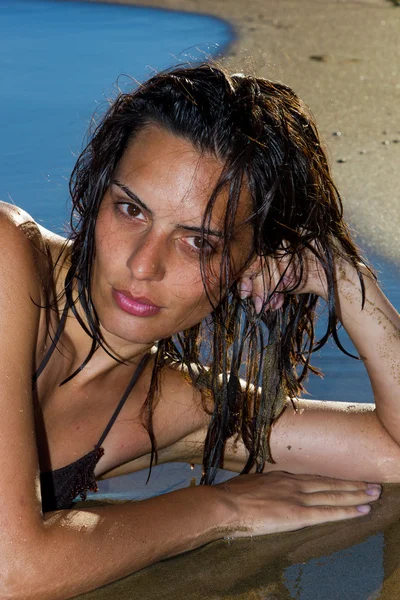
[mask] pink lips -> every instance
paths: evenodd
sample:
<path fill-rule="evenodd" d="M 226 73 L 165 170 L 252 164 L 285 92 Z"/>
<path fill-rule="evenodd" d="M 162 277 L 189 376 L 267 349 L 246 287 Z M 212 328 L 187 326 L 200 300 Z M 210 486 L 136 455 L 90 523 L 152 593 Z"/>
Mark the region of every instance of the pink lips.
<path fill-rule="evenodd" d="M 161 307 L 155 305 L 145 297 L 140 297 L 134 298 L 127 292 L 113 289 L 112 292 L 113 298 L 120 309 L 132 315 L 142 317 L 153 316 L 159 313 L 161 309 Z"/>

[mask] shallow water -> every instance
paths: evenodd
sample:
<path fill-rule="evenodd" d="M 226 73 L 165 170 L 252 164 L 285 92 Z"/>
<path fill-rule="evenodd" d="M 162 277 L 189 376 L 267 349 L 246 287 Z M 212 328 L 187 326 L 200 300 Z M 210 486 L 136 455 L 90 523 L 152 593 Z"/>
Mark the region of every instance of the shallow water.
<path fill-rule="evenodd" d="M 258 600 L 394 600 L 399 597 L 400 576 L 399 572 L 400 556 L 398 545 L 400 533 L 400 486 L 385 486 L 382 498 L 375 506 L 374 511 L 369 515 L 360 519 L 324 525 L 284 534 L 230 541 L 222 540 L 181 556 L 154 565 L 116 583 L 80 597 L 86 600 L 127 600 L 133 598 L 144 600 Z"/>

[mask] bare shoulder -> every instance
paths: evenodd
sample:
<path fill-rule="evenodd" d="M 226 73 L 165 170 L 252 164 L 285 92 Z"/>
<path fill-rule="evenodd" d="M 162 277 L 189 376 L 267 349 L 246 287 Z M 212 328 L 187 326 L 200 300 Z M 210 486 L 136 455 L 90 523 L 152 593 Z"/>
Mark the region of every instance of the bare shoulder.
<path fill-rule="evenodd" d="M 0 265 L 3 285 L 7 283 L 9 278 L 16 281 L 24 276 L 29 283 L 29 291 L 33 293 L 35 298 L 40 292 L 38 288 L 40 280 L 39 262 L 36 255 L 39 248 L 40 250 L 40 235 L 32 218 L 24 211 L 8 203 L 0 202 L 0 236 L 2 243 L 2 249 L 0 261 Z"/>
<path fill-rule="evenodd" d="M 204 408 L 206 397 L 205 393 L 200 391 L 193 382 L 186 367 L 180 363 L 171 363 L 164 368 L 161 377 L 161 382 L 159 398 L 160 406 L 165 405 L 170 407 L 175 406 L 175 410 L 186 414 L 185 420 L 189 422 L 189 429 L 192 431 L 205 426 L 208 422 L 208 416 Z"/>
<path fill-rule="evenodd" d="M 3 279 L 8 263 L 15 276 L 19 273 L 29 281 L 31 289 L 31 295 L 43 305 L 47 305 L 52 299 L 48 297 L 50 290 L 61 291 L 65 275 L 65 271 L 68 267 L 69 250 L 70 242 L 63 237 L 48 230 L 38 223 L 24 210 L 14 205 L 0 201 L 0 238 L 2 242 L 2 258 L 0 268 Z"/>
<path fill-rule="evenodd" d="M 66 239 L 48 230 L 35 221 L 31 215 L 23 209 L 7 202 L 0 201 L 0 230 L 3 242 L 3 235 L 10 242 L 25 239 L 27 243 L 24 248 L 31 250 L 37 262 L 43 256 L 51 256 L 59 254 L 66 245 Z"/>
<path fill-rule="evenodd" d="M 162 370 L 159 391 L 156 398 L 156 403 L 153 414 L 153 429 L 157 445 L 158 463 L 177 462 L 186 462 L 201 463 L 204 443 L 208 424 L 209 416 L 204 409 L 202 394 L 191 381 L 186 368 L 176 363 L 171 363 Z M 101 474 L 99 478 L 104 479 L 130 473 L 148 468 L 150 461 L 150 443 L 146 436 L 146 450 L 139 453 L 126 462 Z"/>
<path fill-rule="evenodd" d="M 4 202 L 0 202 L 0 237 L 1 241 L 0 264 L 1 283 L 0 290 L 0 338 L 5 354 L 1 354 L 2 360 L 7 360 L 7 352 L 10 344 L 17 344 L 18 333 L 21 329 L 21 346 L 28 347 L 33 351 L 38 341 L 41 315 L 40 308 L 45 297 L 45 262 L 46 251 L 40 233 L 35 226 L 33 219 L 24 211 Z M 26 331 L 24 336 L 22 330 Z"/>
<path fill-rule="evenodd" d="M 26 221 L 33 221 L 32 217 L 28 213 L 22 209 L 13 204 L 8 203 L 0 200 L 0 215 L 1 219 L 7 219 L 12 222 L 18 223 L 22 223 Z"/>
<path fill-rule="evenodd" d="M 17 255 L 23 254 L 26 259 L 30 253 L 34 259 L 36 254 L 46 248 L 38 225 L 28 213 L 14 205 L 4 202 L 0 202 L 0 231 L 3 249 L 7 248 L 11 251 L 15 250 Z"/>

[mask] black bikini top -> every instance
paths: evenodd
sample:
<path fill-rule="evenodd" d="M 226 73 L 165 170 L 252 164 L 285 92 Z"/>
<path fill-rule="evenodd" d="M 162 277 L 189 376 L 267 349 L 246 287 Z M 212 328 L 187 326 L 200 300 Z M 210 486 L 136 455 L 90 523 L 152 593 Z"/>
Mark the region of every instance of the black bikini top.
<path fill-rule="evenodd" d="M 70 508 L 75 498 L 79 495 L 82 500 L 86 499 L 88 491 L 97 492 L 98 488 L 94 474 L 95 466 L 104 452 L 102 445 L 129 395 L 141 374 L 151 354 L 146 354 L 142 359 L 136 369 L 130 382 L 110 419 L 99 440 L 92 450 L 82 457 L 70 464 L 55 470 L 41 473 L 40 477 L 43 512 Z M 33 386 L 43 371 L 54 351 L 62 331 L 64 327 L 69 307 L 66 303 L 60 322 L 51 344 L 41 364 L 33 377 Z"/>

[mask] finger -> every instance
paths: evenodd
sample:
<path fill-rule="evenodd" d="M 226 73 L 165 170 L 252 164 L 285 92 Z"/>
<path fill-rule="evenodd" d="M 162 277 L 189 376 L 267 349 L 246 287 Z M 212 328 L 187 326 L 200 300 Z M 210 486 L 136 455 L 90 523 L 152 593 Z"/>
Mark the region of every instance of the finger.
<path fill-rule="evenodd" d="M 269 270 L 265 269 L 252 278 L 252 295 L 256 313 L 259 314 L 263 310 L 276 310 L 282 306 L 284 299 L 283 295 L 277 293 L 280 277 L 280 273 L 276 266 L 272 265 Z"/>
<path fill-rule="evenodd" d="M 267 266 L 259 273 L 253 277 L 253 300 L 257 315 L 262 310 L 275 311 L 281 308 L 284 302 L 285 298 L 284 294 L 278 292 L 289 290 L 293 287 L 295 282 L 294 278 L 293 267 L 282 260 L 274 259 L 270 259 Z"/>
<path fill-rule="evenodd" d="M 382 486 L 376 483 L 368 483 L 361 481 L 344 480 L 323 476 L 303 474 L 291 474 L 291 477 L 304 483 L 303 491 L 310 493 L 321 491 L 352 491 L 378 488 L 381 492 Z"/>
<path fill-rule="evenodd" d="M 277 310 L 281 308 L 284 302 L 285 298 L 284 294 L 275 293 L 272 297 L 270 301 L 265 305 L 264 310 L 276 311 Z"/>
<path fill-rule="evenodd" d="M 241 299 L 245 299 L 251 296 L 253 292 L 253 282 L 251 278 L 249 277 L 245 276 L 241 278 L 240 279 L 237 285 L 238 292 Z"/>
<path fill-rule="evenodd" d="M 344 507 L 328 506 L 304 507 L 299 514 L 298 525 L 297 529 L 313 525 L 362 517 L 366 515 L 370 512 L 372 507 L 368 504 L 362 504 L 357 506 Z"/>
<path fill-rule="evenodd" d="M 348 506 L 354 506 L 366 504 L 378 500 L 380 496 L 380 491 L 376 488 L 374 489 L 352 491 L 333 491 L 309 493 L 302 493 L 300 496 L 303 506 L 339 506 L 343 507 Z"/>

